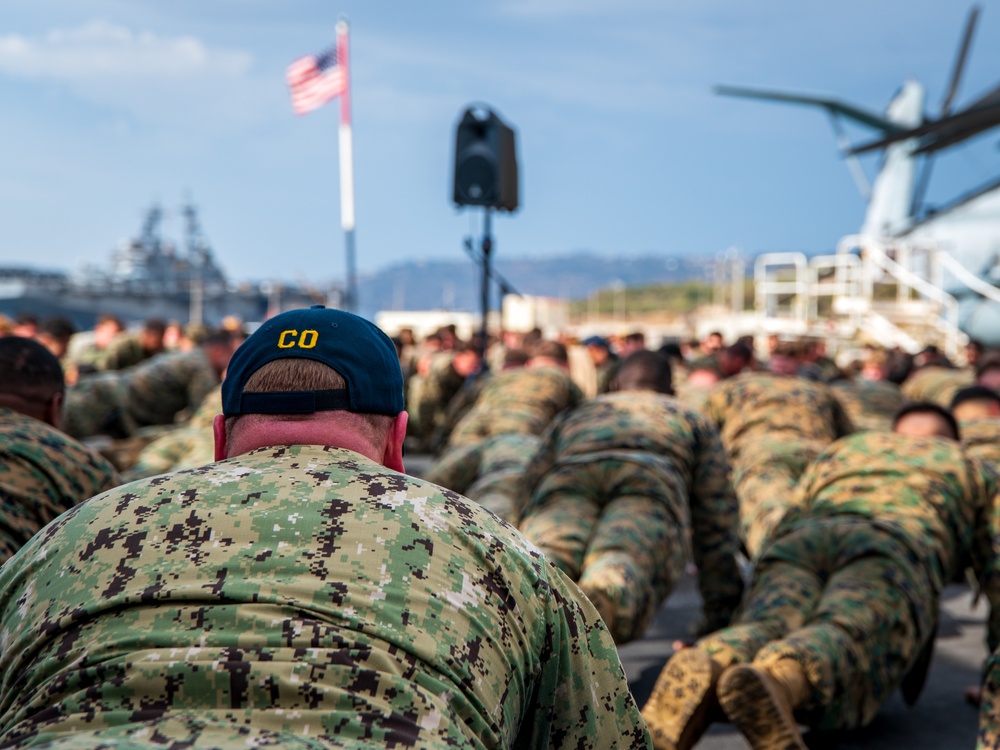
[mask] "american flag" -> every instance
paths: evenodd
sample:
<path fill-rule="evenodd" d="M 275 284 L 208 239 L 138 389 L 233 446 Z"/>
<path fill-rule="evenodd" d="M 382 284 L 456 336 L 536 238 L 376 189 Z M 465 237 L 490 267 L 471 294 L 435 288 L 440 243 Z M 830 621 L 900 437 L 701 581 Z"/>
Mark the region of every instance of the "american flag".
<path fill-rule="evenodd" d="M 305 114 L 324 105 L 338 96 L 346 93 L 348 84 L 346 53 L 346 44 L 339 44 L 318 55 L 308 55 L 295 60 L 286 70 L 286 79 L 290 87 L 293 109 L 296 114 Z"/>

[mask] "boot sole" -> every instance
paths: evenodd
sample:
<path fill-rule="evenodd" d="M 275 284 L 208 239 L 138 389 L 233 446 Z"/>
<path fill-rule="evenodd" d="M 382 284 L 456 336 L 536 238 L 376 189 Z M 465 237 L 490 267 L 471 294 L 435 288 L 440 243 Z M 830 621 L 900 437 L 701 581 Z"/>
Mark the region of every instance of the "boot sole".
<path fill-rule="evenodd" d="M 750 666 L 743 665 L 730 668 L 723 675 L 718 686 L 718 699 L 723 711 L 729 719 L 741 732 L 754 750 L 808 750 L 802 738 L 792 712 L 771 681 L 763 672 Z"/>
<path fill-rule="evenodd" d="M 656 682 L 651 696 L 641 711 L 649 729 L 655 750 L 690 750 L 701 737 L 709 725 L 713 708 L 717 707 L 714 693 L 713 666 L 710 656 L 696 648 L 690 648 L 676 653 L 667 663 Z"/>

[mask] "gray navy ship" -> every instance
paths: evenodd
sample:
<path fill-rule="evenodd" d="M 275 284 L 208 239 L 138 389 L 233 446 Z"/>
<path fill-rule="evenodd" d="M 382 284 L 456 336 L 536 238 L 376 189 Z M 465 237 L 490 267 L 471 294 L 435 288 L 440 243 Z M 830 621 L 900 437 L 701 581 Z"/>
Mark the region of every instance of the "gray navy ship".
<path fill-rule="evenodd" d="M 155 317 L 171 320 L 217 325 L 227 316 L 234 315 L 245 321 L 259 321 L 280 310 L 327 301 L 321 292 L 270 282 L 231 283 L 220 268 L 202 231 L 195 207 L 188 202 L 182 209 L 185 222 L 185 240 L 182 248 L 161 236 L 163 209 L 155 204 L 146 211 L 139 235 L 122 243 L 113 253 L 108 268 L 87 266 L 76 272 L 45 271 L 23 266 L 0 267 L 0 313 L 13 317 L 27 312 L 39 317 L 63 316 L 82 329 L 90 328 L 100 314 L 114 314 L 127 323 Z"/>

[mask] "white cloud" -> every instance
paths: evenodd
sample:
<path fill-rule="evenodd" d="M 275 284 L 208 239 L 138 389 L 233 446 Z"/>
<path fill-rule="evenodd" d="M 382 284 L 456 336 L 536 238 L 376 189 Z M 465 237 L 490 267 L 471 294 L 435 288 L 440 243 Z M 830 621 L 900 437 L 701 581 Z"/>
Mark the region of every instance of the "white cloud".
<path fill-rule="evenodd" d="M 543 2 L 536 0 L 510 0 L 499 7 L 499 12 L 505 15 L 526 19 L 547 18 L 556 19 L 570 17 L 615 14 L 630 12 L 662 9 L 662 3 L 657 0 L 616 0 L 612 3 L 607 0 L 547 0 Z"/>
<path fill-rule="evenodd" d="M 214 76 L 241 76 L 248 71 L 252 60 L 247 53 L 211 49 L 195 36 L 164 37 L 147 31 L 135 32 L 125 27 L 102 21 L 94 21 L 74 29 L 53 29 L 42 38 L 32 39 L 13 34 L 0 37 L 0 71 L 17 77 L 42 78 L 79 82 L 83 81 L 190 77 L 209 73 Z"/>
<path fill-rule="evenodd" d="M 280 109 L 285 93 L 279 70 L 264 76 L 252 74 L 253 57 L 246 51 L 219 49 L 192 35 L 169 36 L 148 31 L 135 31 L 125 26 L 98 20 L 73 28 L 53 29 L 38 37 L 10 34 L 0 36 L 0 76 L 62 86 L 80 100 L 90 102 L 136 119 L 200 134 L 225 133 L 230 126 L 265 121 Z"/>

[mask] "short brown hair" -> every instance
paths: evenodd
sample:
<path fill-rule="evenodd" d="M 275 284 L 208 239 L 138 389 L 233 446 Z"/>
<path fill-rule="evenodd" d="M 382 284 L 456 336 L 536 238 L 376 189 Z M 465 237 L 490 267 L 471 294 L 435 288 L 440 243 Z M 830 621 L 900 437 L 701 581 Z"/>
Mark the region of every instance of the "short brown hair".
<path fill-rule="evenodd" d="M 13 395 L 31 402 L 44 402 L 56 394 L 61 394 L 65 392 L 64 376 L 58 359 L 43 345 L 32 339 L 15 336 L 0 337 L 0 392 Z"/>
<path fill-rule="evenodd" d="M 300 358 L 284 358 L 265 363 L 249 377 L 243 389 L 243 393 L 264 393 L 317 390 L 337 390 L 346 388 L 346 382 L 341 374 L 327 365 L 315 360 Z M 394 419 L 384 415 L 347 412 L 321 412 L 321 414 L 352 414 L 357 417 L 357 422 L 373 442 L 380 442 L 385 439 Z M 249 414 L 227 418 L 226 429 L 229 434 L 241 419 L 262 422 L 269 419 L 300 420 L 315 418 L 316 414 L 270 415 Z"/>
<path fill-rule="evenodd" d="M 531 352 L 531 357 L 540 357 L 552 359 L 562 363 L 568 363 L 568 355 L 566 346 L 559 342 L 550 340 L 541 340 L 533 348 Z"/>

